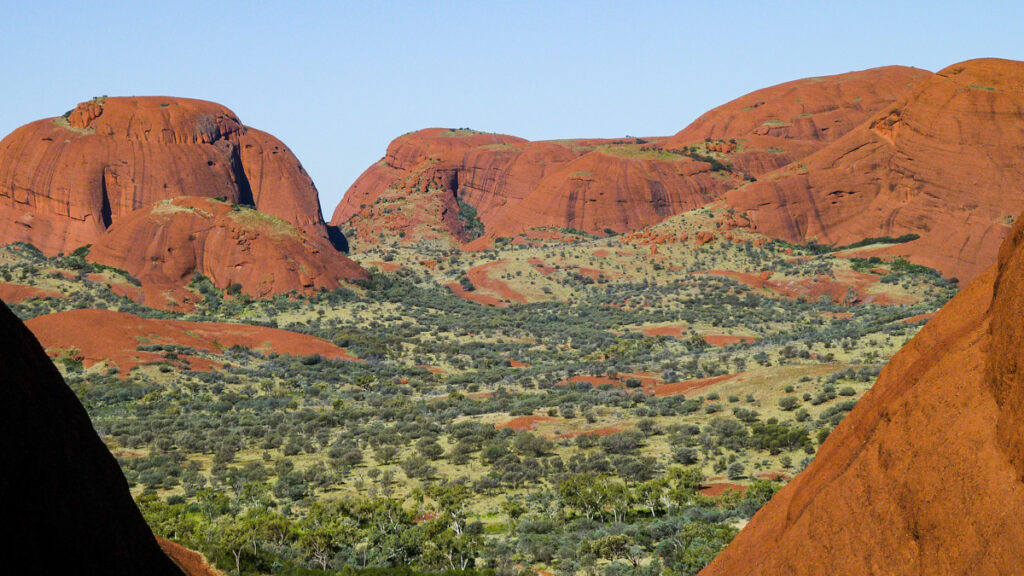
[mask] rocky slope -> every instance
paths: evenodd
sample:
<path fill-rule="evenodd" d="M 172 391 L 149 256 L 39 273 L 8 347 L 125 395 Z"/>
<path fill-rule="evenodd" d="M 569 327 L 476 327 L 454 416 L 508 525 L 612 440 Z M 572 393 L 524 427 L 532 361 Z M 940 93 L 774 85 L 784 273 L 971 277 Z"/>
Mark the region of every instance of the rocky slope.
<path fill-rule="evenodd" d="M 5 569 L 17 574 L 178 575 L 182 574 L 163 553 L 132 500 L 120 469 L 92 426 L 84 409 L 32 335 L 4 305 L 0 305 L 0 366 L 4 399 L 0 406 L 0 459 L 4 461 L 0 482 L 0 495 L 4 504 L 4 527 L 0 541 L 0 551 Z"/>
<path fill-rule="evenodd" d="M 82 103 L 63 117 L 36 121 L 18 129 L 0 142 L 0 243 L 30 242 L 50 256 L 92 243 L 97 261 L 137 273 L 152 291 L 162 291 L 167 284 L 179 285 L 197 271 L 209 276 L 220 288 L 236 282 L 250 295 L 261 296 L 313 287 L 337 286 L 337 280 L 364 277 L 362 270 L 333 248 L 320 211 L 317 190 L 295 156 L 274 136 L 242 125 L 234 113 L 217 103 L 168 97 L 133 97 L 129 98 L 101 98 Z M 184 200 L 171 200 L 179 197 L 214 198 L 246 206 L 278 228 L 288 228 L 289 234 L 274 235 L 246 229 L 243 222 L 221 218 L 226 209 L 209 210 L 215 217 L 197 218 L 198 210 L 182 209 Z"/>
<path fill-rule="evenodd" d="M 348 226 L 360 239 L 375 242 L 382 232 L 387 239 L 403 235 L 407 243 L 424 239 L 461 242 L 471 239 L 460 216 L 459 199 L 475 208 L 489 238 L 514 235 L 536 227 L 573 228 L 592 233 L 623 232 L 649 226 L 675 214 L 704 205 L 751 176 L 759 175 L 814 151 L 907 93 L 913 84 L 929 76 L 927 72 L 901 67 L 889 67 L 818 79 L 806 79 L 758 91 L 709 112 L 672 138 L 605 140 L 568 140 L 533 142 L 509 136 L 462 130 L 428 129 L 402 136 L 391 143 L 384 159 L 369 168 L 350 189 L 333 214 L 331 224 Z"/>
<path fill-rule="evenodd" d="M 886 66 L 857 72 L 796 80 L 752 92 L 709 111 L 664 143 L 667 148 L 680 148 L 708 138 L 715 140 L 737 140 L 738 146 L 730 151 L 729 160 L 740 170 L 756 177 L 797 160 L 837 139 L 911 91 L 914 86 L 932 76 L 932 72 L 900 66 Z"/>
<path fill-rule="evenodd" d="M 1024 330 L 1019 321 L 1024 304 L 1024 225 L 1018 223 L 1001 247 L 997 264 L 972 282 L 890 361 L 873 387 L 823 445 L 814 461 L 754 517 L 728 548 L 702 574 L 706 576 L 773 574 L 1006 574 L 1019 572 L 1020 550 L 1024 548 L 1024 531 L 1016 513 L 1024 508 L 1024 386 L 1018 366 L 1024 361 Z"/>
<path fill-rule="evenodd" d="M 999 243 L 1024 205 L 1024 168 L 1020 161 L 1024 140 L 1024 62 L 983 58 L 953 65 L 918 83 L 910 94 L 812 155 L 726 195 L 726 201 L 736 209 L 747 213 L 759 232 L 797 242 L 811 240 L 842 245 L 869 237 L 919 234 L 921 239 L 887 251 L 907 255 L 952 276 L 968 279 L 978 275 L 993 262 Z"/>
<path fill-rule="evenodd" d="M 160 308 L 172 306 L 190 296 L 182 290 L 197 272 L 210 278 L 215 286 L 223 288 L 236 284 L 251 297 L 262 298 L 287 292 L 337 287 L 341 281 L 370 277 L 362 268 L 339 252 L 326 239 L 303 233 L 302 229 L 285 220 L 259 211 L 206 198 L 181 197 L 166 200 L 129 214 L 101 236 L 88 255 L 93 261 L 125 270 L 142 281 L 146 304 Z"/>
<path fill-rule="evenodd" d="M 180 196 L 220 197 L 234 203 L 244 203 L 326 237 L 314 185 L 290 150 L 271 135 L 242 125 L 234 113 L 219 104 L 197 100 L 165 97 L 99 98 L 80 104 L 65 117 L 40 120 L 17 129 L 0 143 L 0 242 L 24 241 L 32 243 L 50 255 L 95 242 L 106 228 L 130 212 L 168 198 Z"/>

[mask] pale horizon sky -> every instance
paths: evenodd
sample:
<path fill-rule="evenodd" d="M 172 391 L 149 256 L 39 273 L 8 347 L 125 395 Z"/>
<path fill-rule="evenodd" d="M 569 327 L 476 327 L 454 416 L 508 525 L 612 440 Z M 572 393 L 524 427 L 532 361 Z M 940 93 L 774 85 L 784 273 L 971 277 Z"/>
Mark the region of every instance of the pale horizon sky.
<path fill-rule="evenodd" d="M 827 7 L 818 2 L 487 2 L 146 2 L 21 2 L 2 0 L 4 17 L 0 24 L 0 72 L 5 80 L 0 115 L 0 136 L 34 120 L 58 115 L 95 95 L 163 95 L 214 100 L 234 110 L 245 124 L 275 134 L 293 150 L 317 184 L 326 219 L 359 173 L 382 157 L 390 140 L 405 133 L 427 127 L 466 127 L 534 139 L 671 135 L 707 110 L 756 89 L 799 78 L 898 64 L 934 71 L 978 56 L 1024 60 L 1024 3 L 1010 2 L 862 2 Z"/>

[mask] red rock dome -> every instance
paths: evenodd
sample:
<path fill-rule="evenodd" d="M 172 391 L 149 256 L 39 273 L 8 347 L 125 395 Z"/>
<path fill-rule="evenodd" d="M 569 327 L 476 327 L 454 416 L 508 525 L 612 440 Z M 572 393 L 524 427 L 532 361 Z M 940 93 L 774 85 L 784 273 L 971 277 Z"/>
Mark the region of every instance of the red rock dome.
<path fill-rule="evenodd" d="M 1021 168 L 1021 152 L 1024 148 L 1024 62 L 984 58 L 950 66 L 917 85 L 912 93 L 799 163 L 774 172 L 750 185 L 727 193 L 726 202 L 749 216 L 759 232 L 798 243 L 810 240 L 841 245 L 871 237 L 919 234 L 921 239 L 886 251 L 910 256 L 951 276 L 969 279 L 981 273 L 995 258 L 997 247 L 1024 206 L 1024 172 Z"/>
<path fill-rule="evenodd" d="M 130 212 L 176 196 L 220 197 L 234 203 L 251 204 L 261 211 L 281 218 L 315 235 L 327 237 L 314 185 L 293 154 L 273 136 L 242 125 L 235 114 L 224 106 L 206 101 L 165 97 L 128 97 L 124 98 L 99 98 L 80 104 L 65 116 L 37 121 L 18 128 L 0 142 L 0 244 L 25 240 L 51 255 L 95 242 L 106 228 Z"/>

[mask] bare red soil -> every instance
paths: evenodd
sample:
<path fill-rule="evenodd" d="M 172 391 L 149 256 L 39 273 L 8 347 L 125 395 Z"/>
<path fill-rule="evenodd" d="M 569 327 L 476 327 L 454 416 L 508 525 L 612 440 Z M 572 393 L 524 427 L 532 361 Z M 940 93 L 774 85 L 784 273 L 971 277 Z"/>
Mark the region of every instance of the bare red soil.
<path fill-rule="evenodd" d="M 596 281 L 600 279 L 615 279 L 621 277 L 621 273 L 613 271 L 608 271 L 600 269 L 582 267 L 578 267 L 578 272 L 582 275 Z"/>
<path fill-rule="evenodd" d="M 510 287 L 507 282 L 494 277 L 504 269 L 506 262 L 501 260 L 477 266 L 466 271 L 467 275 L 477 289 L 482 289 L 497 294 L 500 298 L 522 303 L 526 303 L 526 297 Z"/>
<path fill-rule="evenodd" d="M 623 429 L 618 427 L 603 427 L 595 429 L 576 431 L 558 435 L 558 438 L 575 438 L 579 436 L 585 435 L 606 436 L 623 431 Z"/>
<path fill-rule="evenodd" d="M 742 493 L 747 490 L 747 486 L 740 484 L 724 482 L 715 482 L 702 487 L 697 491 L 704 496 L 713 497 L 717 497 L 722 495 L 729 490 Z"/>
<path fill-rule="evenodd" d="M 641 327 L 640 329 L 643 334 L 648 337 L 664 336 L 676 338 L 685 338 L 687 327 L 683 325 L 677 325 L 675 326 Z"/>
<path fill-rule="evenodd" d="M 370 261 L 366 263 L 371 266 L 375 267 L 382 271 L 387 272 L 394 272 L 399 270 L 403 268 L 403 265 L 392 262 L 376 261 Z"/>
<path fill-rule="evenodd" d="M 169 540 L 164 539 L 157 536 L 156 539 L 163 552 L 183 571 L 186 576 L 225 576 L 223 572 L 211 566 L 203 555 Z"/>
<path fill-rule="evenodd" d="M 139 346 L 147 344 L 172 344 L 190 347 L 215 354 L 226 348 L 241 346 L 263 353 L 276 353 L 297 356 L 317 354 L 329 359 L 358 360 L 344 350 L 320 338 L 278 329 L 240 324 L 197 322 L 140 318 L 134 315 L 106 310 L 71 310 L 32 318 L 26 325 L 54 357 L 71 350 L 77 350 L 77 356 L 86 368 L 108 359 L 117 365 L 123 379 L 136 366 L 153 363 L 188 364 L 192 370 L 204 370 L 216 368 L 215 364 L 197 357 L 180 355 L 178 362 L 167 361 L 161 353 L 136 350 Z"/>
<path fill-rule="evenodd" d="M 756 341 L 756 337 L 751 336 L 712 334 L 707 334 L 702 337 L 709 345 L 717 347 L 723 347 L 739 343 L 747 343 Z"/>
<path fill-rule="evenodd" d="M 6 283 L 0 283 L 0 300 L 10 303 L 17 303 L 34 298 L 60 298 L 65 297 L 60 292 L 26 285 Z"/>
<path fill-rule="evenodd" d="M 505 423 L 494 426 L 499 429 L 506 428 L 510 428 L 517 431 L 526 431 L 531 430 L 539 423 L 557 420 L 554 418 L 546 416 L 532 415 L 530 416 L 525 416 L 517 417 Z"/>
<path fill-rule="evenodd" d="M 651 390 L 654 395 L 661 397 L 687 393 L 701 390 L 715 384 L 727 381 L 742 375 L 742 373 L 738 373 L 707 378 L 678 382 L 655 385 Z"/>
<path fill-rule="evenodd" d="M 481 294 L 475 291 L 466 291 L 457 281 L 445 284 L 456 296 L 485 306 L 506 307 L 510 305 L 506 302 L 504 302 L 499 299 L 489 295 Z"/>
<path fill-rule="evenodd" d="M 623 386 L 620 379 L 616 378 L 612 378 L 605 376 L 577 375 L 561 381 L 557 385 L 566 385 L 573 383 L 587 382 L 596 387 L 607 384 L 620 387 Z"/>
<path fill-rule="evenodd" d="M 812 278 L 788 279 L 772 279 L 773 273 L 767 270 L 758 274 L 721 270 L 709 270 L 701 273 L 712 275 L 732 277 L 754 288 L 767 290 L 786 298 L 814 301 L 824 296 L 839 304 L 870 304 L 885 305 L 910 304 L 914 302 L 912 296 L 870 293 L 869 289 L 878 284 L 880 277 L 873 274 L 865 274 L 851 270 L 838 272 L 834 278 L 825 275 Z M 856 296 L 852 301 L 849 296 L 851 288 Z"/>
<path fill-rule="evenodd" d="M 527 260 L 532 266 L 545 276 L 549 276 L 556 270 L 548 266 L 539 258 L 531 258 Z"/>
<path fill-rule="evenodd" d="M 902 322 L 909 323 L 918 323 L 929 320 L 934 317 L 934 313 L 927 313 L 925 314 L 917 315 L 903 319 Z"/>

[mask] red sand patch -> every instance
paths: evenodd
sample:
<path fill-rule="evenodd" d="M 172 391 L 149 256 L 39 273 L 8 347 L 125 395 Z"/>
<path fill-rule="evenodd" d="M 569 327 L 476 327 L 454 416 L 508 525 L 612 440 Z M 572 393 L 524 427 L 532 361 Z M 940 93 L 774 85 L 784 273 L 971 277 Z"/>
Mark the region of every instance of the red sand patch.
<path fill-rule="evenodd" d="M 105 310 L 86 309 L 55 313 L 30 319 L 26 324 L 52 356 L 59 356 L 62 350 L 76 349 L 86 368 L 108 359 L 117 365 L 123 379 L 136 366 L 149 363 L 177 363 L 167 360 L 161 353 L 136 350 L 139 346 L 149 344 L 171 344 L 185 346 L 216 354 L 226 348 L 242 346 L 264 353 L 274 352 L 294 356 L 317 354 L 332 359 L 359 361 L 346 351 L 321 338 L 279 329 L 241 324 L 184 321 L 140 318 L 130 314 Z M 180 355 L 179 368 L 186 361 L 193 370 L 202 370 L 214 367 L 215 363 L 196 357 Z"/>
<path fill-rule="evenodd" d="M 579 267 L 578 270 L 579 274 L 590 278 L 596 281 L 601 278 L 608 279 L 614 279 L 619 277 L 622 275 L 617 272 L 612 272 L 600 269 L 589 268 L 583 267 Z"/>
<path fill-rule="evenodd" d="M 509 306 L 509 304 L 491 296 L 478 293 L 475 291 L 466 291 L 458 282 L 454 282 L 445 284 L 455 295 L 464 299 L 486 306 L 505 307 Z"/>
<path fill-rule="evenodd" d="M 474 267 L 465 272 L 475 288 L 473 291 L 466 291 L 457 283 L 448 283 L 447 286 L 458 296 L 480 304 L 494 306 L 508 306 L 503 300 L 509 300 L 521 303 L 526 303 L 526 297 L 513 289 L 503 280 L 492 278 L 489 274 L 497 274 L 507 263 L 503 259 Z"/>
<path fill-rule="evenodd" d="M 849 312 L 824 312 L 820 314 L 823 317 L 838 319 L 849 319 L 854 317 L 854 314 Z"/>
<path fill-rule="evenodd" d="M 60 292 L 26 285 L 5 283 L 0 283 L 0 300 L 9 303 L 17 303 L 34 298 L 63 298 L 64 296 Z"/>
<path fill-rule="evenodd" d="M 723 482 L 721 483 L 714 483 L 703 487 L 698 490 L 700 494 L 710 497 L 716 497 L 720 496 L 729 490 L 737 491 L 744 494 L 748 488 L 744 485 L 733 483 Z"/>
<path fill-rule="evenodd" d="M 141 287 L 125 283 L 111 283 L 109 286 L 112 292 L 118 295 L 129 299 L 138 303 L 142 303 L 145 298 L 145 293 Z"/>
<path fill-rule="evenodd" d="M 739 373 L 686 381 L 663 384 L 653 386 L 652 391 L 655 396 L 661 397 L 687 393 L 705 388 L 715 384 L 733 379 L 743 374 Z"/>
<path fill-rule="evenodd" d="M 738 343 L 747 343 L 756 341 L 756 338 L 751 336 L 730 335 L 714 334 L 708 334 L 703 336 L 704 339 L 709 345 L 717 347 L 723 347 Z"/>
<path fill-rule="evenodd" d="M 621 386 L 620 381 L 606 376 L 579 375 L 571 377 L 569 379 L 558 382 L 558 385 L 563 386 L 573 383 L 587 382 L 596 387 L 606 384 Z"/>
<path fill-rule="evenodd" d="M 530 415 L 532 416 L 523 416 L 515 418 L 503 424 L 497 425 L 494 427 L 497 429 L 510 428 L 517 431 L 526 431 L 531 430 L 538 424 L 542 422 L 554 421 L 555 418 L 544 416 Z"/>
<path fill-rule="evenodd" d="M 223 572 L 211 566 L 203 555 L 197 552 L 175 543 L 156 536 L 156 540 L 163 551 L 187 576 L 225 576 Z"/>
<path fill-rule="evenodd" d="M 512 359 L 507 359 L 507 364 L 508 362 L 509 367 L 516 368 L 521 368 L 530 367 L 531 365 L 527 363 L 520 361 Z"/>
<path fill-rule="evenodd" d="M 757 478 L 770 480 L 773 481 L 787 481 L 791 479 L 791 474 L 785 471 L 777 470 L 775 471 L 771 471 L 761 472 L 755 475 Z"/>
<path fill-rule="evenodd" d="M 420 365 L 421 368 L 425 369 L 429 372 L 433 374 L 444 374 L 445 372 L 443 369 L 436 367 L 428 365 Z"/>
<path fill-rule="evenodd" d="M 370 261 L 366 263 L 370 266 L 376 267 L 380 270 L 386 272 L 395 272 L 405 267 L 403 265 L 391 262 L 377 261 Z"/>
<path fill-rule="evenodd" d="M 934 313 L 927 313 L 906 318 L 900 321 L 907 323 L 918 323 L 924 321 L 930 320 L 934 315 Z"/>
<path fill-rule="evenodd" d="M 664 336 L 676 338 L 681 338 L 685 337 L 686 326 L 682 325 L 675 325 L 676 326 L 641 327 L 640 329 L 643 334 L 648 337 Z"/>
<path fill-rule="evenodd" d="M 638 391 L 642 390 L 649 393 L 654 387 L 662 382 L 662 379 L 656 374 L 645 372 L 637 372 L 635 373 L 619 373 L 614 376 L 584 375 L 578 375 L 556 383 L 560 386 L 566 386 L 572 383 L 588 382 L 595 388 L 604 385 L 610 385 L 616 388 L 625 388 Z M 625 382 L 630 379 L 635 379 L 640 381 L 640 386 L 633 388 L 629 388 Z"/>
<path fill-rule="evenodd" d="M 492 273 L 497 274 L 504 266 L 507 262 L 499 260 L 469 269 L 466 274 L 477 290 L 485 290 L 497 294 L 500 298 L 515 301 L 521 303 L 526 303 L 526 297 L 512 289 L 505 281 L 493 278 L 488 274 Z"/>
<path fill-rule="evenodd" d="M 617 427 L 605 427 L 594 429 L 570 432 L 558 435 L 558 438 L 566 438 L 570 439 L 585 435 L 607 436 L 616 433 L 620 432 L 624 429 Z"/>
<path fill-rule="evenodd" d="M 608 257 L 610 254 L 608 250 L 607 250 L 599 249 L 601 250 L 596 250 L 592 252 L 593 256 L 597 257 L 604 258 Z"/>
<path fill-rule="evenodd" d="M 556 271 L 555 269 L 546 265 L 541 259 L 537 258 L 530 258 L 526 261 L 530 264 L 536 269 L 544 276 L 549 276 Z"/>
<path fill-rule="evenodd" d="M 781 280 L 771 279 L 772 274 L 769 270 L 758 274 L 719 270 L 708 270 L 697 273 L 735 278 L 753 288 L 771 291 L 785 298 L 813 301 L 826 296 L 835 303 L 846 304 L 854 303 L 884 305 L 910 304 L 916 301 L 913 297 L 906 295 L 874 294 L 868 292 L 871 287 L 878 284 L 879 277 L 872 274 L 865 274 L 850 270 L 839 272 L 834 279 L 824 275 L 812 278 Z M 856 296 L 853 302 L 848 301 L 849 289 L 853 289 Z"/>

